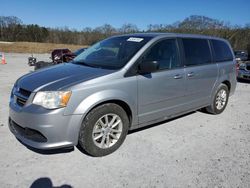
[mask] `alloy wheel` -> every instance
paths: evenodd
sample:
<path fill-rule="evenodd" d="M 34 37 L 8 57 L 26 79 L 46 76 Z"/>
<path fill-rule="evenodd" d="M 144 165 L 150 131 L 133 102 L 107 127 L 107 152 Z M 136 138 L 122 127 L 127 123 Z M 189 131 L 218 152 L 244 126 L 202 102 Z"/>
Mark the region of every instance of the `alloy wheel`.
<path fill-rule="evenodd" d="M 95 145 L 100 148 L 102 149 L 106 149 L 112 147 L 119 139 L 121 135 L 123 127 L 123 124 L 121 118 L 116 114 L 105 114 L 105 115 L 98 119 L 94 126 L 92 134 L 92 138 Z"/>

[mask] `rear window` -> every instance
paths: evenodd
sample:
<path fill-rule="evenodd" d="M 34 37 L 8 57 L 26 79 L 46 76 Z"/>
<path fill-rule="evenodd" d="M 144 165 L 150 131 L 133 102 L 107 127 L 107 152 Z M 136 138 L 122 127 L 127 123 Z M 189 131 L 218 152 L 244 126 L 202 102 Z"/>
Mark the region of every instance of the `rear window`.
<path fill-rule="evenodd" d="M 228 44 L 223 41 L 217 40 L 211 40 L 212 45 L 214 50 L 214 60 L 215 62 L 228 61 L 233 60 L 233 56 L 231 51 L 228 45 Z"/>
<path fill-rule="evenodd" d="M 182 39 L 183 41 L 184 50 L 185 54 L 185 60 L 186 58 L 185 64 L 186 66 L 199 65 L 204 64 L 211 63 L 211 56 L 208 41 L 205 39 Z"/>

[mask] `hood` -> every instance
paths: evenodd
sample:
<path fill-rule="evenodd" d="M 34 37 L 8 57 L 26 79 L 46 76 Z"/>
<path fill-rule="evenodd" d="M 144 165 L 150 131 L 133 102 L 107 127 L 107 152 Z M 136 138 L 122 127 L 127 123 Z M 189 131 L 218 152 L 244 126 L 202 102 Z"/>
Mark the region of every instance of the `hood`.
<path fill-rule="evenodd" d="M 54 66 L 25 75 L 18 80 L 17 84 L 19 87 L 32 92 L 33 91 L 53 91 L 59 90 L 62 88 L 71 86 L 81 82 L 87 81 L 91 79 L 106 75 L 115 72 L 115 70 L 111 70 L 91 67 L 88 67 L 83 65 L 68 63 L 66 64 L 62 64 Z"/>

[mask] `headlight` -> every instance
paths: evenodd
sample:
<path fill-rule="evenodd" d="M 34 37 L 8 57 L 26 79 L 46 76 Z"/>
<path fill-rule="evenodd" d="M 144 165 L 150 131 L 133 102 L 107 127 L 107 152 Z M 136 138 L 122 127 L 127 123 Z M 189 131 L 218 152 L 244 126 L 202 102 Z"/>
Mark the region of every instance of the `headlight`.
<path fill-rule="evenodd" d="M 15 91 L 16 93 L 17 87 L 16 83 L 15 83 L 12 89 L 11 93 L 10 98 L 13 98 L 14 96 Z"/>
<path fill-rule="evenodd" d="M 42 92 L 37 92 L 33 100 L 33 104 L 39 105 L 44 107 L 45 108 L 49 109 L 53 109 L 67 106 L 67 104 L 69 100 L 71 95 L 71 91 L 46 91 Z"/>

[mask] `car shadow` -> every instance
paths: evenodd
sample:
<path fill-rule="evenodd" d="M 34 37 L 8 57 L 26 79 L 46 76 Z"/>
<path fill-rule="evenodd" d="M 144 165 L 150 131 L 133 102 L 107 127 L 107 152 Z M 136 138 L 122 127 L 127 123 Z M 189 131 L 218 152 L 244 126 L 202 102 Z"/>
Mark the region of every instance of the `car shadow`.
<path fill-rule="evenodd" d="M 248 80 L 237 78 L 237 82 L 242 83 L 246 83 L 250 84 L 250 80 Z"/>
<path fill-rule="evenodd" d="M 71 147 L 62 148 L 58 149 L 53 149 L 45 150 L 34 148 L 24 143 L 20 140 L 17 138 L 18 141 L 28 149 L 36 153 L 44 155 L 48 155 L 61 154 L 68 153 L 74 151 L 74 147 L 73 146 Z"/>
<path fill-rule="evenodd" d="M 88 153 L 78 144 L 77 146 L 76 144 L 76 147 L 80 152 L 89 157 L 96 157 L 94 156 L 93 156 Z M 98 158 L 98 157 L 97 156 L 97 158 Z"/>
<path fill-rule="evenodd" d="M 138 132 L 146 130 L 154 127 L 159 126 L 166 123 L 174 121 L 174 120 L 182 118 L 195 113 L 198 112 L 206 113 L 206 112 L 202 110 L 198 110 L 198 111 L 189 112 L 189 113 L 178 116 L 170 119 L 159 122 L 143 127 L 134 129 L 129 131 L 128 134 L 132 134 Z"/>
<path fill-rule="evenodd" d="M 43 178 L 40 178 L 36 180 L 31 184 L 30 188 L 72 188 L 72 186 L 67 184 L 66 184 L 59 186 L 53 186 L 53 184 L 50 178 L 46 177 L 41 177 Z"/>
<path fill-rule="evenodd" d="M 149 125 L 144 127 L 138 128 L 128 131 L 128 135 L 138 132 L 146 130 L 154 127 L 159 126 L 163 124 L 171 122 L 176 120 L 190 115 L 198 112 L 210 114 L 203 109 L 201 109 L 196 111 L 195 111 L 184 114 L 173 118 L 156 123 Z M 63 148 L 57 149 L 43 150 L 31 147 L 32 146 L 27 145 L 20 140 L 18 138 L 18 141 L 28 149 L 36 153 L 38 153 L 44 155 L 64 154 L 67 153 L 74 151 L 74 147 Z M 78 145 L 76 147 L 80 152 L 88 156 L 94 157 L 90 155 Z"/>

